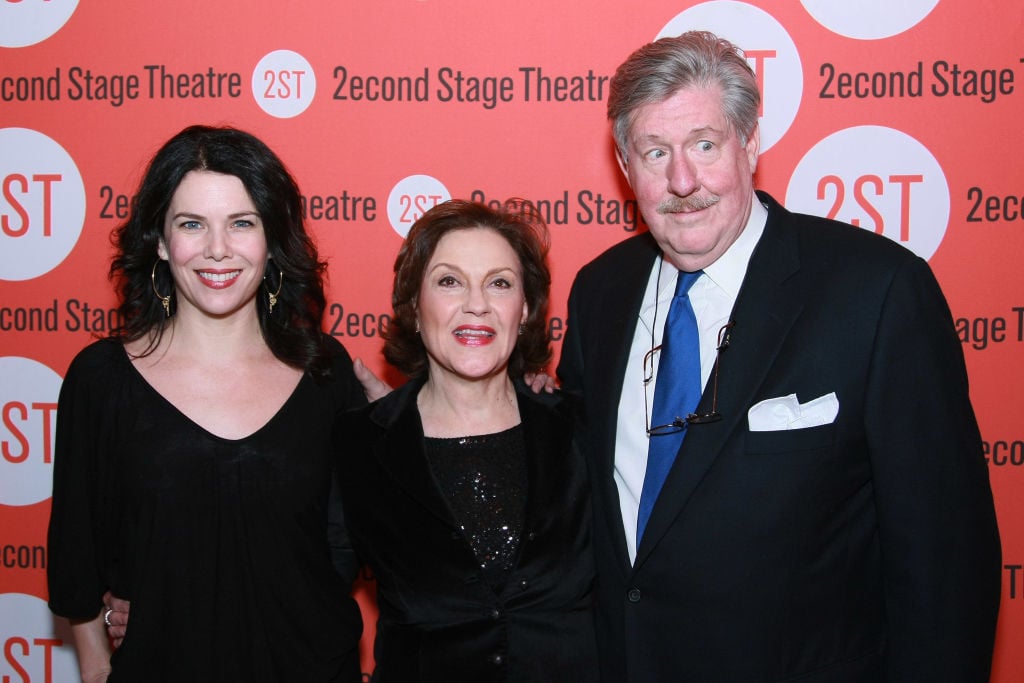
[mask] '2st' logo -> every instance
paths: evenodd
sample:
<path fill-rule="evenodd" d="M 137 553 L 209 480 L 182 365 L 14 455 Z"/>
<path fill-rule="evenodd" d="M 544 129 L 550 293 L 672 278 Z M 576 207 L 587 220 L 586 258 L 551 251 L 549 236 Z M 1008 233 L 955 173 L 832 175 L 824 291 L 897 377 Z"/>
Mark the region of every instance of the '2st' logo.
<path fill-rule="evenodd" d="M 251 86 L 254 98 L 258 104 L 267 114 L 279 118 L 291 118 L 303 113 L 313 101 L 316 91 L 316 75 L 310 63 L 299 53 L 289 50 L 277 50 L 264 56 L 255 67 L 252 77 Z"/>
<path fill-rule="evenodd" d="M 55 432 L 57 400 L 62 382 L 61 377 L 46 366 L 31 359 L 19 357 L 0 357 L 0 504 L 11 506 L 33 505 L 49 498 L 52 490 L 53 449 Z"/>
<path fill-rule="evenodd" d="M 80 676 L 67 622 L 53 617 L 44 601 L 36 597 L 21 593 L 0 594 L 0 659 L 0 680 L 4 683 L 60 683 L 79 680 Z"/>
<path fill-rule="evenodd" d="M 78 168 L 68 153 L 54 140 L 36 131 L 22 128 L 0 129 L 0 280 L 18 281 L 32 279 L 50 271 L 62 262 L 74 248 L 81 234 L 84 223 L 86 203 L 84 186 Z"/>
<path fill-rule="evenodd" d="M 47 39 L 59 31 L 71 17 L 77 8 L 78 0 L 0 0 L 0 47 L 17 48 L 33 45 Z"/>
<path fill-rule="evenodd" d="M 950 208 L 949 187 L 941 167 L 930 151 L 917 140 L 898 130 L 879 126 L 860 126 L 839 131 L 818 142 L 801 160 L 790 178 L 785 204 L 791 210 L 835 219 L 873 231 L 899 243 L 926 259 L 931 257 L 943 240 L 949 222 Z"/>
<path fill-rule="evenodd" d="M 391 226 L 403 238 L 407 235 L 413 224 L 425 212 L 438 204 L 450 199 L 451 195 L 443 183 L 430 175 L 410 175 L 401 180 L 392 188 L 387 201 L 387 211 Z"/>

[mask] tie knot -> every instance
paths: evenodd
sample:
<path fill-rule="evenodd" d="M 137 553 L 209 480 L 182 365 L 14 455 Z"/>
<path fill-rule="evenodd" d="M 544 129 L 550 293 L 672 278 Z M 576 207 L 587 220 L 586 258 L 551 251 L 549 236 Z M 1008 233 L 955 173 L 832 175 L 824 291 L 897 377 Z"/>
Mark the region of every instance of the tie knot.
<path fill-rule="evenodd" d="M 679 271 L 677 281 L 674 297 L 678 297 L 687 295 L 688 291 L 697 279 L 702 275 L 703 271 L 688 272 L 684 271 Z"/>

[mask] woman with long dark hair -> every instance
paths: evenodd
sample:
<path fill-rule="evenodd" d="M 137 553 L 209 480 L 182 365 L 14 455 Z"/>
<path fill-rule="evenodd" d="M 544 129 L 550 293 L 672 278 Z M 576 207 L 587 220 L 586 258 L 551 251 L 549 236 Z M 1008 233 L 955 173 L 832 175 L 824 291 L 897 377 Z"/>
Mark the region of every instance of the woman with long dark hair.
<path fill-rule="evenodd" d="M 328 524 L 330 488 L 329 430 L 337 413 L 366 402 L 344 347 L 321 332 L 324 266 L 304 226 L 299 190 L 280 159 L 259 139 L 236 129 L 192 126 L 167 141 L 150 162 L 126 223 L 117 230 L 111 274 L 118 284 L 122 327 L 78 353 L 67 373 L 59 399 L 48 571 L 51 610 L 70 619 L 84 681 L 357 681 L 360 616 L 349 594 L 355 566 L 338 543 L 332 558 Z M 112 656 L 104 625 L 111 613 L 102 603 L 106 591 L 131 602 L 131 628 Z"/>

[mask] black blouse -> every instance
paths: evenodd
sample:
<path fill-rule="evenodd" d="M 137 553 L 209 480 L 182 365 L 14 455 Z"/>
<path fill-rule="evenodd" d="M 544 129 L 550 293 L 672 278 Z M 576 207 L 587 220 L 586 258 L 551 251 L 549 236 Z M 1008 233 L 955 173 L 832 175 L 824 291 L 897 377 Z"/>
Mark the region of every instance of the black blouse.
<path fill-rule="evenodd" d="M 332 421 L 340 411 L 365 402 L 346 351 L 336 341 L 332 377 L 320 382 L 305 374 L 280 411 L 252 435 L 234 441 L 213 435 L 186 417 L 152 388 L 132 365 L 122 345 L 105 339 L 86 348 L 74 359 L 62 386 L 58 408 L 53 504 L 50 524 L 48 577 L 51 610 L 70 618 L 91 618 L 98 614 L 104 590 L 131 601 L 130 625 L 122 646 L 113 653 L 111 681 L 358 681 L 358 639 L 362 630 L 358 609 L 349 596 L 350 584 L 334 570 L 328 545 L 328 513 L 330 481 L 329 438 Z"/>

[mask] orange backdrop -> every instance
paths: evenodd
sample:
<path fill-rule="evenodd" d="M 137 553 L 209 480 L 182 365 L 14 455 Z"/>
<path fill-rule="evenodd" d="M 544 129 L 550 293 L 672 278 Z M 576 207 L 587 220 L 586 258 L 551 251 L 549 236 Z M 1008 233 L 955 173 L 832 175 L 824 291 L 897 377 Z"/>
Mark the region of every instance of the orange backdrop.
<path fill-rule="evenodd" d="M 387 320 L 392 261 L 406 229 L 425 208 L 448 196 L 496 201 L 515 195 L 537 201 L 549 219 L 553 242 L 551 332 L 557 359 L 570 283 L 579 266 L 643 226 L 616 167 L 604 112 L 609 75 L 633 49 L 663 34 L 708 27 L 744 47 L 763 84 L 762 153 L 756 183 L 793 209 L 836 216 L 905 243 L 930 261 L 945 291 L 960 332 L 989 463 L 1003 540 L 1003 596 L 993 681 L 1011 683 L 1024 673 L 1024 651 L 1012 645 L 1024 636 L 1024 429 L 1019 416 L 1024 408 L 1024 283 L 1018 273 L 1024 238 L 1024 166 L 1019 162 L 1024 70 L 1024 9 L 998 0 L 870 0 L 845 8 L 826 0 L 677 1 L 525 0 L 515 3 L 397 0 L 286 3 L 259 1 L 119 3 L 60 0 L 0 0 L 0 644 L 0 675 L 5 682 L 75 679 L 67 633 L 45 612 L 45 542 L 56 392 L 72 355 L 111 325 L 114 301 L 106 275 L 111 253 L 109 234 L 123 216 L 145 163 L 161 143 L 189 123 L 232 124 L 257 134 L 279 153 L 299 180 L 321 253 L 329 262 L 330 306 L 324 327 L 378 372 L 386 372 L 378 333 Z M 372 637 L 372 585 L 358 589 Z"/>

